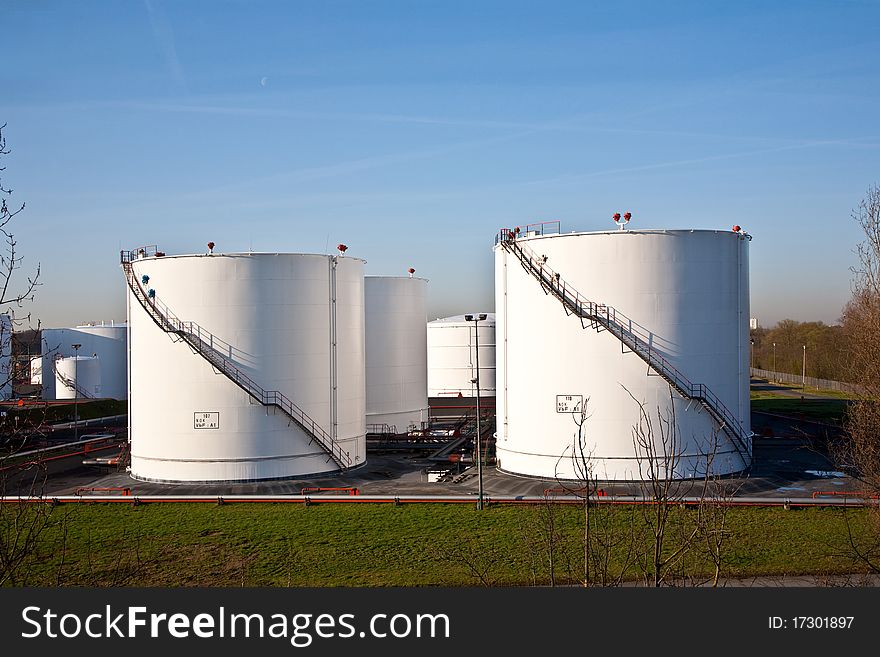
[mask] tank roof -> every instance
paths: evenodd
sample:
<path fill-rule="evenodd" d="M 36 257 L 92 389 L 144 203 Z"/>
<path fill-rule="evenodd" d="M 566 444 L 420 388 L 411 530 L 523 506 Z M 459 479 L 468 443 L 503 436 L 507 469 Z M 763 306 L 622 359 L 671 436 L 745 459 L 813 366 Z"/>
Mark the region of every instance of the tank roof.
<path fill-rule="evenodd" d="M 405 276 L 388 276 L 380 274 L 364 274 L 364 278 L 394 278 L 404 280 L 424 281 L 427 283 L 429 279 L 419 276 L 411 276 L 408 274 Z"/>
<path fill-rule="evenodd" d="M 231 257 L 275 256 L 307 256 L 325 258 L 333 257 L 332 254 L 306 253 L 292 252 L 229 252 L 227 253 L 201 253 L 179 254 L 166 254 L 161 256 L 151 255 L 146 256 L 133 260 L 136 262 L 147 260 L 162 260 L 172 258 L 178 258 L 201 257 L 208 258 Z M 356 260 L 366 263 L 366 259 L 343 255 L 337 255 L 336 257 L 345 259 Z"/>
<path fill-rule="evenodd" d="M 88 322 L 76 325 L 77 326 L 73 328 L 122 328 L 127 327 L 127 321 L 118 321 L 110 320 L 108 321 L 102 320 L 99 322 Z"/>
<path fill-rule="evenodd" d="M 546 239 L 559 237 L 605 235 L 670 235 L 700 233 L 727 234 L 740 237 L 745 236 L 751 237 L 748 233 L 744 232 L 737 233 L 729 229 L 724 230 L 720 229 L 707 229 L 687 228 L 665 229 L 627 229 L 623 230 L 619 229 L 614 229 L 595 231 L 576 231 L 542 234 L 544 235 L 523 235 L 516 239 L 523 240 L 527 240 Z"/>
<path fill-rule="evenodd" d="M 446 323 L 451 324 L 462 324 L 466 322 L 465 318 L 465 314 L 461 314 L 442 318 L 438 318 L 427 323 L 430 324 L 442 324 Z M 496 316 L 494 312 L 486 312 L 487 317 L 485 321 L 489 321 L 494 322 Z M 479 314 L 477 313 L 467 313 L 470 314 Z"/>

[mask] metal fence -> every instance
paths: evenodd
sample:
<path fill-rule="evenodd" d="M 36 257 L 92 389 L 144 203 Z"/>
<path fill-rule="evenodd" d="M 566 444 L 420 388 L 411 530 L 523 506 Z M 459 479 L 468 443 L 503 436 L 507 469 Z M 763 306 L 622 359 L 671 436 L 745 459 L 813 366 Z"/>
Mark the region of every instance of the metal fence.
<path fill-rule="evenodd" d="M 810 388 L 824 390 L 836 391 L 855 394 L 859 394 L 860 390 L 860 386 L 849 383 L 812 377 L 804 377 L 800 375 L 772 371 L 763 369 L 751 368 L 750 370 L 751 376 L 764 379 L 773 382 Z"/>

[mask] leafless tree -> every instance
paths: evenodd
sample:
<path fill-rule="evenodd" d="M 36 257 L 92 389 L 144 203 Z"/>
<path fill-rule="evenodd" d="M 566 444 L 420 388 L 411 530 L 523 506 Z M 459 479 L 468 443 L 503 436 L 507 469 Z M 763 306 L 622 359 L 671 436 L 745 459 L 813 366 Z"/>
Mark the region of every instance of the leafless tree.
<path fill-rule="evenodd" d="M 648 412 L 646 404 L 627 391 L 639 408 L 639 419 L 632 429 L 633 443 L 639 470 L 639 481 L 643 496 L 649 503 L 641 506 L 644 528 L 648 535 L 648 548 L 639 561 L 646 585 L 660 587 L 667 583 L 667 574 L 673 573 L 689 553 L 700 532 L 696 525 L 671 525 L 673 511 L 682 504 L 682 499 L 693 491 L 694 483 L 687 477 L 695 473 L 684 472 L 683 443 L 677 421 L 673 390 L 669 387 L 670 402 L 664 410 L 658 407 L 656 414 Z M 670 534 L 672 529 L 678 529 L 676 541 L 670 546 Z"/>
<path fill-rule="evenodd" d="M 17 250 L 17 242 L 10 226 L 12 220 L 25 210 L 25 202 L 20 205 L 10 203 L 13 190 L 5 186 L 2 179 L 2 173 L 7 168 L 0 164 L 0 229 L 6 246 L 5 250 L 0 256 L 0 305 L 6 306 L 13 305 L 21 306 L 24 302 L 33 300 L 33 293 L 38 283 L 40 268 L 38 264 L 34 274 L 26 277 L 27 284 L 17 289 L 13 287 L 13 273 L 21 267 L 23 258 Z M 5 123 L 0 128 L 0 159 L 10 154 L 3 131 L 6 127 Z"/>
<path fill-rule="evenodd" d="M 597 586 L 607 587 L 622 585 L 634 562 L 636 551 L 636 530 L 631 510 L 600 504 L 599 497 L 606 492 L 600 488 L 597 470 L 599 461 L 594 456 L 594 448 L 588 437 L 587 425 L 589 418 L 589 397 L 585 396 L 581 407 L 573 410 L 571 414 L 575 428 L 572 443 L 563 453 L 557 463 L 556 478 L 561 490 L 581 499 L 583 512 L 582 554 L 583 564 L 581 583 L 584 587 Z M 560 476 L 564 463 L 569 465 L 574 480 L 564 479 Z"/>
<path fill-rule="evenodd" d="M 21 499 L 42 494 L 46 473 L 44 468 L 29 462 L 20 454 L 42 424 L 39 412 L 19 412 L 16 408 L 14 412 L 4 410 L 0 420 L 0 498 L 7 498 L 0 501 L 0 584 L 16 585 L 27 581 L 27 574 L 44 532 L 57 518 L 53 518 L 53 508 L 49 504 L 28 502 Z M 30 315 L 15 314 L 33 300 L 35 290 L 39 284 L 40 266 L 21 280 L 15 275 L 24 263 L 12 225 L 25 210 L 25 204 L 12 202 L 13 191 L 2 178 L 6 168 L 3 163 L 11 151 L 7 146 L 4 123 L 0 128 L 0 236 L 5 246 L 0 252 L 0 315 L 8 316 L 11 321 L 0 323 L 0 353 L 11 356 L 13 328 L 30 322 Z M 0 388 L 11 390 L 13 368 L 0 372 Z"/>
<path fill-rule="evenodd" d="M 540 538 L 534 531 L 532 522 L 522 522 L 517 524 L 517 527 L 521 543 L 528 558 L 528 562 L 530 577 L 530 582 L 532 586 L 538 586 L 538 576 L 539 564 L 541 560 L 542 548 Z"/>
<path fill-rule="evenodd" d="M 13 190 L 5 185 L 2 177 L 6 167 L 1 163 L 11 152 L 7 145 L 4 131 L 6 123 L 0 126 L 0 237 L 4 243 L 4 247 L 0 253 L 0 315 L 7 315 L 10 319 L 10 323 L 0 323 L 0 354 L 10 355 L 12 347 L 12 327 L 30 321 L 30 313 L 23 317 L 16 317 L 15 310 L 24 308 L 26 302 L 33 301 L 35 289 L 39 285 L 40 267 L 38 263 L 34 272 L 25 276 L 23 284 L 19 284 L 13 274 L 22 267 L 23 257 L 18 250 L 18 243 L 13 230 L 13 221 L 25 210 L 25 203 L 17 204 L 12 201 Z M 0 389 L 12 385 L 12 367 L 0 373 Z"/>
<path fill-rule="evenodd" d="M 849 369 L 848 379 L 859 386 L 862 395 L 849 406 L 846 424 L 847 436 L 833 446 L 833 453 L 841 466 L 860 481 L 863 496 L 876 498 L 880 493 L 880 186 L 870 186 L 852 217 L 865 236 L 857 248 L 858 265 L 852 268 L 852 297 L 843 311 L 842 320 L 848 352 L 845 358 Z M 874 506 L 870 511 L 869 523 L 873 529 L 866 540 L 863 536 L 857 538 L 848 521 L 847 526 L 850 547 L 857 558 L 875 572 L 880 572 L 880 511 Z"/>
<path fill-rule="evenodd" d="M 45 408 L 21 413 L 16 409 L 0 417 L 0 519 L 0 585 L 19 585 L 27 581 L 29 570 L 33 563 L 33 555 L 38 552 L 44 532 L 55 524 L 66 521 L 67 514 L 59 512 L 48 500 L 39 502 L 32 500 L 43 496 L 47 475 L 45 466 L 30 459 L 24 450 L 31 440 L 40 433 L 45 417 Z"/>
<path fill-rule="evenodd" d="M 464 565 L 473 579 L 483 586 L 490 587 L 496 583 L 496 568 L 502 556 L 493 548 L 488 548 L 477 541 L 472 539 L 459 542 L 452 546 L 440 551 L 440 558 L 445 563 L 458 563 Z"/>
<path fill-rule="evenodd" d="M 543 557 L 546 562 L 549 584 L 552 588 L 557 585 L 557 572 L 558 558 L 563 537 L 560 526 L 561 522 L 561 509 L 555 498 L 555 494 L 551 491 L 545 491 L 541 503 L 536 507 L 537 513 L 537 520 L 536 525 L 540 539 L 540 543 L 544 549 Z"/>
<path fill-rule="evenodd" d="M 714 464 L 719 448 L 719 434 L 716 430 L 711 437 L 710 448 L 705 457 L 705 473 L 698 506 L 696 522 L 698 535 L 703 545 L 704 551 L 713 570 L 710 582 L 711 587 L 718 587 L 725 561 L 726 550 L 731 534 L 727 523 L 730 509 L 730 500 L 741 487 L 742 483 L 735 484 L 727 481 L 716 473 Z"/>

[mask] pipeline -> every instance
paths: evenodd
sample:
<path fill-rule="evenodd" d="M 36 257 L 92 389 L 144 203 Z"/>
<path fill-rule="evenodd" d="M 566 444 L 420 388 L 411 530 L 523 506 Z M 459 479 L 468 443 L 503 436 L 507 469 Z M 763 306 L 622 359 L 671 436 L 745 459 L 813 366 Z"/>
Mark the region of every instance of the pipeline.
<path fill-rule="evenodd" d="M 30 451 L 17 453 L 10 458 L 11 464 L 0 467 L 0 474 L 23 470 L 33 466 L 41 466 L 55 461 L 90 455 L 97 451 L 105 451 L 117 447 L 124 448 L 118 439 L 111 437 L 99 437 Z M 82 447 L 73 451 L 66 451 L 72 447 Z M 47 455 L 55 452 L 62 452 L 56 455 Z"/>
<path fill-rule="evenodd" d="M 477 504 L 477 494 L 465 495 L 313 495 L 143 495 L 131 494 L 130 496 L 108 495 L 79 496 L 75 495 L 18 496 L 10 495 L 0 497 L 0 504 L 33 503 L 37 504 L 98 503 L 150 504 L 157 503 L 294 503 L 310 505 L 323 504 L 419 504 L 428 503 L 451 504 Z M 733 507 L 834 507 L 860 508 L 880 506 L 880 500 L 855 495 L 851 498 L 841 497 L 817 498 L 746 497 L 722 499 L 715 499 L 697 496 L 687 496 L 668 501 L 672 506 L 695 507 L 705 504 Z M 575 495 L 543 496 L 494 496 L 484 495 L 484 505 L 537 505 L 550 503 L 557 504 L 584 505 L 584 499 Z M 605 495 L 590 498 L 590 504 L 615 505 L 656 505 L 658 501 L 647 496 L 619 496 Z"/>

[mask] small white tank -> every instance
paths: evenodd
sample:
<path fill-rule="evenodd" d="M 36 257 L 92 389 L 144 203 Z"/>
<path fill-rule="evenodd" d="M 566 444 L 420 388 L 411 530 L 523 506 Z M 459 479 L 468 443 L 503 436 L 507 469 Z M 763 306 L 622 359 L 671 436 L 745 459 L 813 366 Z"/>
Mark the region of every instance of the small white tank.
<path fill-rule="evenodd" d="M 33 385 L 43 385 L 42 366 L 42 356 L 32 357 L 30 363 L 30 383 Z"/>
<path fill-rule="evenodd" d="M 94 356 L 85 356 L 61 357 L 54 361 L 56 398 L 60 400 L 75 399 L 95 399 L 102 398 L 101 372 L 100 359 Z"/>
<path fill-rule="evenodd" d="M 427 281 L 421 278 L 407 277 L 369 276 L 365 278 L 366 394 L 367 430 L 378 432 L 383 425 L 388 425 L 402 433 L 411 428 L 420 428 L 428 419 L 426 321 L 426 301 Z"/>
<path fill-rule="evenodd" d="M 496 364 L 495 313 L 486 313 L 486 319 L 478 322 L 464 320 L 466 315 L 458 315 L 434 320 L 427 324 L 428 397 L 476 397 L 477 350 L 475 345 L 479 344 L 479 372 L 480 396 L 493 397 L 496 393 Z"/>
<path fill-rule="evenodd" d="M 56 356 L 70 357 L 78 354 L 97 354 L 102 371 L 102 393 L 104 397 L 115 399 L 126 399 L 128 387 L 127 376 L 127 355 L 128 343 L 127 326 L 126 322 L 100 321 L 67 328 L 42 330 L 42 371 L 51 372 Z M 48 400 L 56 399 L 55 378 L 45 375 L 42 379 L 42 398 Z M 80 345 L 78 352 L 73 347 L 74 343 Z"/>

